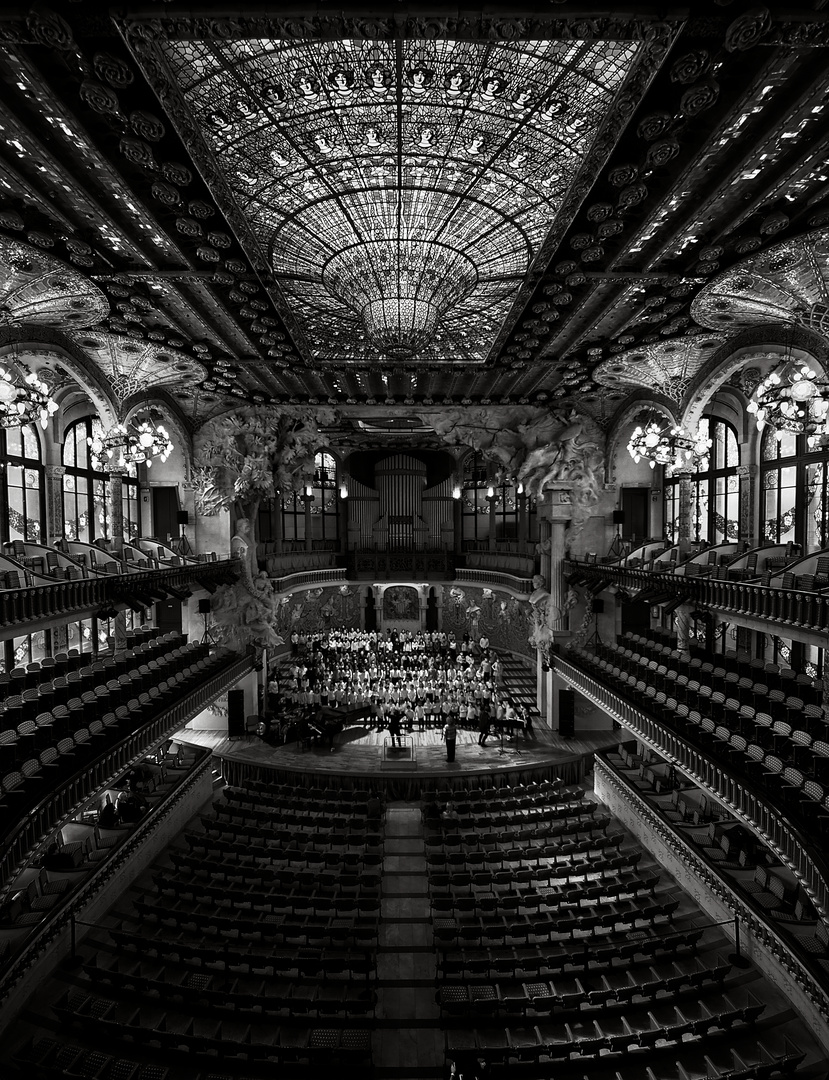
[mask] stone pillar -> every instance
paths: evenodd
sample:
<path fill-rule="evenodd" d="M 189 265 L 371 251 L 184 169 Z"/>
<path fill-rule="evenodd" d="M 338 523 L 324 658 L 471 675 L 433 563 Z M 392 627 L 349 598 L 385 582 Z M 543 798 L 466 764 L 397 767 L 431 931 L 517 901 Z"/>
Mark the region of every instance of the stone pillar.
<path fill-rule="evenodd" d="M 123 531 L 122 476 L 113 473 L 110 477 L 109 488 L 109 498 L 110 532 L 113 552 L 120 556 L 124 546 Z"/>
<path fill-rule="evenodd" d="M 571 495 L 569 486 L 562 484 L 554 484 L 551 491 L 547 493 L 544 510 L 550 529 L 544 566 L 551 598 L 550 608 L 552 623 L 553 634 L 569 632 L 569 617 L 566 605 L 567 586 L 564 581 L 565 539 L 566 530 L 571 516 Z"/>
<path fill-rule="evenodd" d="M 44 542 L 51 545 L 56 540 L 65 538 L 65 525 L 63 509 L 63 478 L 65 474 L 65 467 L 61 465 L 45 465 L 46 525 L 46 537 Z"/>
<path fill-rule="evenodd" d="M 487 495 L 487 501 L 489 505 L 489 523 L 488 552 L 496 552 L 496 517 L 495 508 L 497 499 L 497 495 Z"/>
<path fill-rule="evenodd" d="M 688 554 L 692 540 L 695 539 L 694 524 L 692 520 L 692 483 L 689 475 L 681 475 L 679 483 L 679 504 L 678 541 L 681 555 Z"/>
<path fill-rule="evenodd" d="M 302 497 L 304 505 L 304 525 L 305 533 L 304 550 L 309 553 L 312 549 L 312 540 L 311 535 L 312 531 L 311 516 L 311 504 L 314 498 L 313 494 L 310 495 L 304 491 Z"/>
<path fill-rule="evenodd" d="M 273 538 L 274 544 L 274 553 L 281 554 L 283 551 L 283 530 L 282 495 L 278 492 L 274 498 L 275 508 L 272 519 L 274 527 L 274 534 Z"/>
<path fill-rule="evenodd" d="M 677 636 L 677 649 L 681 655 L 681 658 L 685 661 L 689 660 L 691 656 L 690 647 L 690 629 L 692 614 L 692 606 L 687 604 L 682 604 L 675 610 L 674 619 Z"/>
<path fill-rule="evenodd" d="M 453 499 L 453 531 L 454 535 L 453 542 L 453 548 L 455 556 L 460 556 L 463 551 L 463 509 L 462 498 Z"/>
<path fill-rule="evenodd" d="M 746 541 L 749 547 L 755 546 L 758 542 L 755 530 L 755 523 L 757 519 L 757 505 L 759 501 L 757 487 L 758 466 L 754 464 L 739 466 L 737 470 L 740 484 L 739 499 L 739 521 L 740 539 Z M 749 453 L 749 446 L 745 444 L 741 448 L 741 453 L 744 461 Z"/>
<path fill-rule="evenodd" d="M 518 523 L 518 536 L 519 550 L 523 553 L 525 552 L 528 540 L 528 519 L 527 496 L 523 493 L 517 495 Z"/>

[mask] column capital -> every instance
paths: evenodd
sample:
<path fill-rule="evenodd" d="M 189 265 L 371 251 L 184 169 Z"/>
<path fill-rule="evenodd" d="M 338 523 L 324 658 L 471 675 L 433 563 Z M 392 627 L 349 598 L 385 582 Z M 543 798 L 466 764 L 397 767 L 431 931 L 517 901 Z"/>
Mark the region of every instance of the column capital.
<path fill-rule="evenodd" d="M 47 477 L 56 479 L 61 478 L 66 474 L 66 467 L 61 464 L 60 465 L 54 464 L 46 464 L 44 467 L 44 472 Z"/>

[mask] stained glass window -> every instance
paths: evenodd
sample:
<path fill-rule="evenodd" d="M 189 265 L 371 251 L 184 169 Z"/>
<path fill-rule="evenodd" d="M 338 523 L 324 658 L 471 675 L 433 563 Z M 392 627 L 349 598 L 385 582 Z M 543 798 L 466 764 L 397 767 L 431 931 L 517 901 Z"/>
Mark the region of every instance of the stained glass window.
<path fill-rule="evenodd" d="M 43 472 L 40 447 L 37 432 L 31 424 L 24 427 L 0 429 L 0 459 L 6 462 L 4 481 L 0 486 L 0 536 L 4 542 L 18 539 L 30 542 L 43 543 L 45 514 Z"/>
<path fill-rule="evenodd" d="M 777 438 L 774 431 L 768 429 L 763 433 L 762 450 L 762 538 L 779 543 L 796 542 L 805 553 L 829 548 L 829 471 L 826 467 L 826 451 L 809 449 L 805 437 L 781 432 L 781 438 Z"/>
<path fill-rule="evenodd" d="M 712 545 L 737 541 L 740 537 L 740 477 L 737 470 L 740 462 L 739 446 L 735 429 L 727 421 L 713 417 L 703 417 L 701 424 L 711 441 L 710 455 L 700 463 L 701 467 L 691 476 L 691 541 L 706 542 Z M 680 479 L 675 477 L 666 480 L 665 509 L 665 535 L 673 544 L 679 540 L 679 503 Z"/>
<path fill-rule="evenodd" d="M 102 434 L 102 426 L 98 417 L 86 417 L 77 421 L 67 429 L 64 442 L 63 463 L 67 468 L 63 478 L 64 528 L 67 539 L 92 543 L 97 538 L 110 539 L 109 516 L 109 475 L 91 454 L 88 439 Z"/>
<path fill-rule="evenodd" d="M 330 360 L 363 360 L 385 355 L 483 362 L 490 353 L 533 263 L 542 258 L 557 218 L 641 49 L 632 41 L 544 41 L 530 42 L 330 40 L 181 40 L 160 46 L 201 132 L 230 186 L 225 196 L 244 212 L 261 251 L 268 257 L 299 347 L 309 357 Z"/>

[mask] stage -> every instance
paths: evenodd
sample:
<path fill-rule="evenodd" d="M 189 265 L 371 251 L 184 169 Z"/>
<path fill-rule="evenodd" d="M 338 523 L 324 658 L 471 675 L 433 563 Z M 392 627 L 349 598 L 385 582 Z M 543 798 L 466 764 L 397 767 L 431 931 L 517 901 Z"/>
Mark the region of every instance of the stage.
<path fill-rule="evenodd" d="M 389 798 L 417 798 L 422 791 L 470 786 L 514 784 L 558 777 L 565 782 L 579 782 L 592 767 L 593 752 L 619 743 L 619 733 L 611 730 L 586 732 L 563 739 L 536 723 L 534 737 L 527 739 L 520 733 L 501 742 L 490 735 L 485 746 L 478 746 L 478 731 L 458 730 L 455 761 L 449 763 L 439 728 L 403 734 L 404 750 L 391 750 L 388 730 L 369 730 L 362 724 L 352 725 L 336 736 L 333 752 L 326 744 L 303 750 L 297 741 L 281 746 L 270 746 L 254 735 L 230 740 L 225 733 L 186 726 L 174 737 L 177 742 L 211 749 L 228 783 L 237 783 L 247 777 L 270 778 L 280 782 L 324 785 L 327 777 L 336 778 L 337 787 L 381 788 Z"/>

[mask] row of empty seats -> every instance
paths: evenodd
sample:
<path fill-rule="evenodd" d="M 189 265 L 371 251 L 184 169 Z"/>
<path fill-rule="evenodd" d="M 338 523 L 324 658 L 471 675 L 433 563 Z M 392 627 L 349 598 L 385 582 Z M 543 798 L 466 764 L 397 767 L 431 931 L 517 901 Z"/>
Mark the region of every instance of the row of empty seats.
<path fill-rule="evenodd" d="M 693 679 L 653 657 L 649 648 L 644 654 L 616 647 L 608 660 L 596 650 L 576 646 L 569 653 L 574 661 L 615 689 L 657 720 L 758 788 L 787 813 L 799 818 L 805 828 L 824 832 L 829 826 L 829 736 L 822 710 L 817 706 L 799 707 L 803 699 L 784 698 L 788 718 L 775 720 L 769 712 L 756 711 L 754 705 L 740 702 L 738 686 L 730 698 L 720 691 L 713 691 L 704 680 Z M 692 706 L 679 699 L 686 694 L 699 695 Z M 669 660 L 682 667 L 678 654 Z M 660 677 L 664 680 L 665 689 L 658 689 Z"/>

